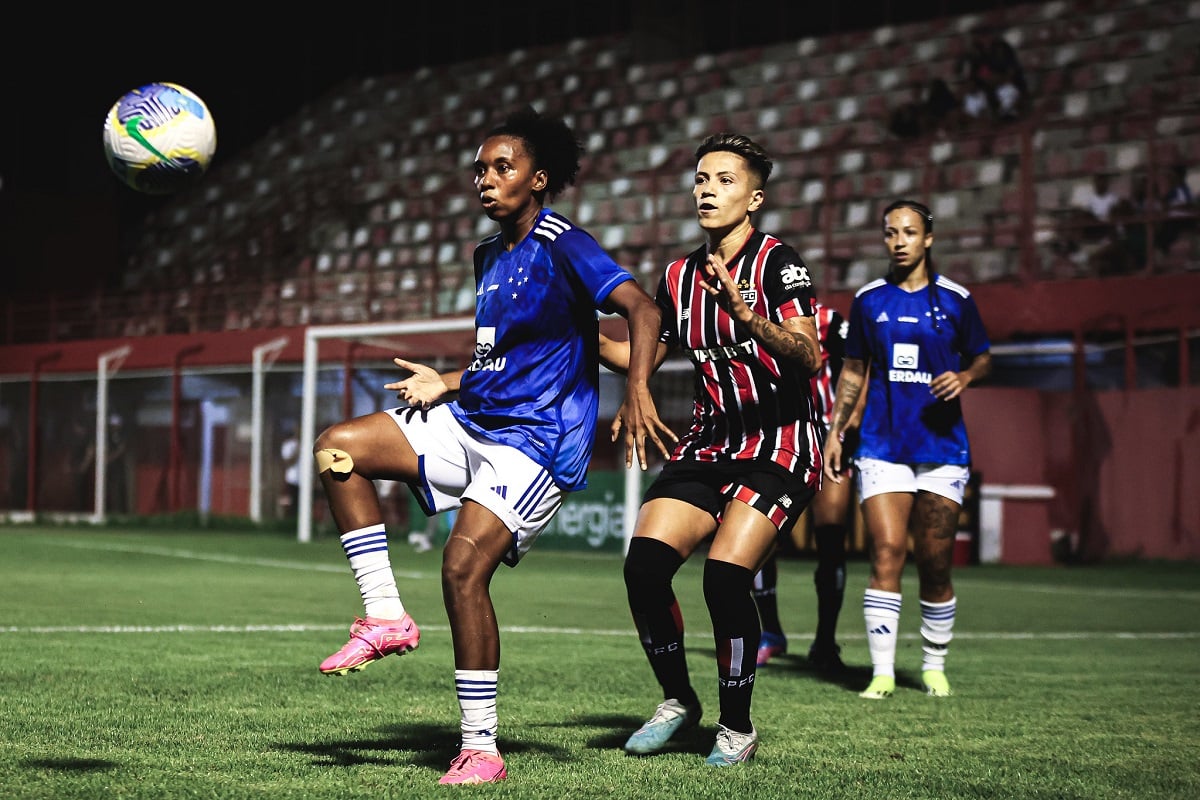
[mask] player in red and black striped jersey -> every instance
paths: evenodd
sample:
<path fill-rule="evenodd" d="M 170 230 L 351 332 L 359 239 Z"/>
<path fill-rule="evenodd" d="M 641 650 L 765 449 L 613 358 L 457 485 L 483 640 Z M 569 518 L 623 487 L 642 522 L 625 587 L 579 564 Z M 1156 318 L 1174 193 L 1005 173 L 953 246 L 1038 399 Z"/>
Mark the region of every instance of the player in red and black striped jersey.
<path fill-rule="evenodd" d="M 827 675 L 837 675 L 845 670 L 836 639 L 836 628 L 843 603 L 846 573 L 846 539 L 849 528 L 853 497 L 852 483 L 824 481 L 810 507 L 817 557 L 814 580 L 817 597 L 818 618 L 814 640 L 808 652 L 808 662 L 818 671 Z M 813 394 L 817 401 L 823 423 L 827 427 L 844 356 L 848 322 L 837 310 L 818 303 L 816 317 L 818 337 L 821 344 L 822 368 L 812 379 Z M 779 616 L 777 598 L 778 566 L 773 554 L 755 577 L 753 592 L 763 628 L 756 664 L 763 667 L 771 658 L 786 653 L 788 644 Z M 856 434 L 862 403 L 845 431 L 848 436 Z M 848 446 L 844 451 L 848 460 L 854 449 Z"/>
<path fill-rule="evenodd" d="M 667 267 L 655 297 L 663 317 L 657 364 L 671 347 L 681 350 L 695 366 L 693 422 L 679 440 L 663 470 L 645 494 L 623 569 L 629 602 L 640 640 L 665 698 L 652 717 L 625 742 L 628 753 L 647 754 L 661 750 L 675 734 L 698 723 L 702 708 L 688 676 L 682 621 L 671 580 L 687 558 L 710 538 L 702 583 L 716 644 L 720 713 L 716 743 L 706 763 L 717 767 L 745 762 L 755 754 L 759 740 L 749 714 L 761 627 L 751 590 L 754 575 L 774 549 L 779 530 L 789 528 L 808 505 L 819 486 L 823 435 L 810 380 L 820 367 L 820 350 L 814 318 L 816 299 L 808 268 L 792 247 L 753 226 L 750 215 L 761 207 L 772 163 L 762 147 L 742 135 L 715 134 L 698 146 L 693 196 L 705 244 Z M 601 340 L 601 362 L 619 372 L 627 359 L 619 343 Z M 614 421 L 614 438 L 622 424 Z"/>

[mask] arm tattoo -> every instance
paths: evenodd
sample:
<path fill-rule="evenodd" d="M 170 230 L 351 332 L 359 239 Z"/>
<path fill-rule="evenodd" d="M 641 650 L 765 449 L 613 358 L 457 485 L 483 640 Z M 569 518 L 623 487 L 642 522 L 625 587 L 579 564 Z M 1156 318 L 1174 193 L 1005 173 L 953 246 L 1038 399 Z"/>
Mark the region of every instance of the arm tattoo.
<path fill-rule="evenodd" d="M 858 376 L 849 374 L 843 370 L 838 382 L 836 399 L 834 411 L 831 417 L 831 431 L 840 432 L 847 424 L 857 403 L 858 398 L 862 389 L 862 381 Z"/>
<path fill-rule="evenodd" d="M 774 355 L 791 360 L 799 361 L 811 374 L 815 374 L 821 365 L 818 345 L 815 339 L 793 333 L 773 323 L 765 317 L 752 313 L 750 319 L 744 323 L 752 335 L 757 339 Z"/>

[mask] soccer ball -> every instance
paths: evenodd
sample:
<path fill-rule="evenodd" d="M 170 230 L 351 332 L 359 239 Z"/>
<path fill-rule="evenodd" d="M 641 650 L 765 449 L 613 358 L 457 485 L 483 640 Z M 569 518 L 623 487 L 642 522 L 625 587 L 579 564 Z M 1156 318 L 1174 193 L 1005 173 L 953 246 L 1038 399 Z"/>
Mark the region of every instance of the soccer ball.
<path fill-rule="evenodd" d="M 119 179 L 140 192 L 157 195 L 168 194 L 195 184 L 207 169 L 216 149 L 216 130 L 211 113 L 200 97 L 177 83 L 155 82 L 133 89 L 119 98 L 109 111 L 104 124 L 103 146 L 108 164 Z"/>

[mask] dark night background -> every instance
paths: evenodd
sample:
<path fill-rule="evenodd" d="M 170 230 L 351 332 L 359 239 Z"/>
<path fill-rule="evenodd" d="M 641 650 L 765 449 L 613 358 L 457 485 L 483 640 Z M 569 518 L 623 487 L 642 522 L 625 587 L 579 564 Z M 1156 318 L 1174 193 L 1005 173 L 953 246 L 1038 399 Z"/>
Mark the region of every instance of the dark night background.
<path fill-rule="evenodd" d="M 100 146 L 104 118 L 110 106 L 127 90 L 155 80 L 177 82 L 204 98 L 218 127 L 217 161 L 230 159 L 312 98 L 350 78 L 481 58 L 520 48 L 617 33 L 642 36 L 647 44 L 673 57 L 720 51 L 837 32 L 1002 7 L 1000 0 L 873 1 L 820 4 L 791 2 L 721 3 L 704 0 L 685 4 L 653 0 L 551 5 L 520 1 L 479 7 L 474 3 L 361 5 L 341 9 L 327 5 L 227 12 L 216 6 L 199 6 L 195 15 L 129 5 L 73 12 L 62 6 L 26 7 L 0 30 L 0 87 L 4 110 L 0 122 L 0 270 L 4 295 L 88 291 L 116 280 L 123 227 L 166 199 L 142 196 L 122 185 L 108 169 Z"/>

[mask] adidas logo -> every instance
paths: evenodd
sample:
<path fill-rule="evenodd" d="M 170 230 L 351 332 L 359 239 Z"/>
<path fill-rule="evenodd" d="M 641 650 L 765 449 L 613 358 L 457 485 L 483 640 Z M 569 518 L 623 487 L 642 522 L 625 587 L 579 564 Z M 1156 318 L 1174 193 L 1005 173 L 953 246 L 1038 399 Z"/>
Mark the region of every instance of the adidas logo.
<path fill-rule="evenodd" d="M 888 322 L 889 318 L 886 312 L 887 311 L 883 311 L 876 317 L 875 322 L 877 323 Z"/>
<path fill-rule="evenodd" d="M 872 629 L 867 630 L 869 635 L 886 635 L 892 633 L 888 627 L 884 624 Z"/>
<path fill-rule="evenodd" d="M 494 492 L 502 498 L 506 498 L 507 494 L 507 485 L 500 485 L 491 487 L 492 491 Z"/>

